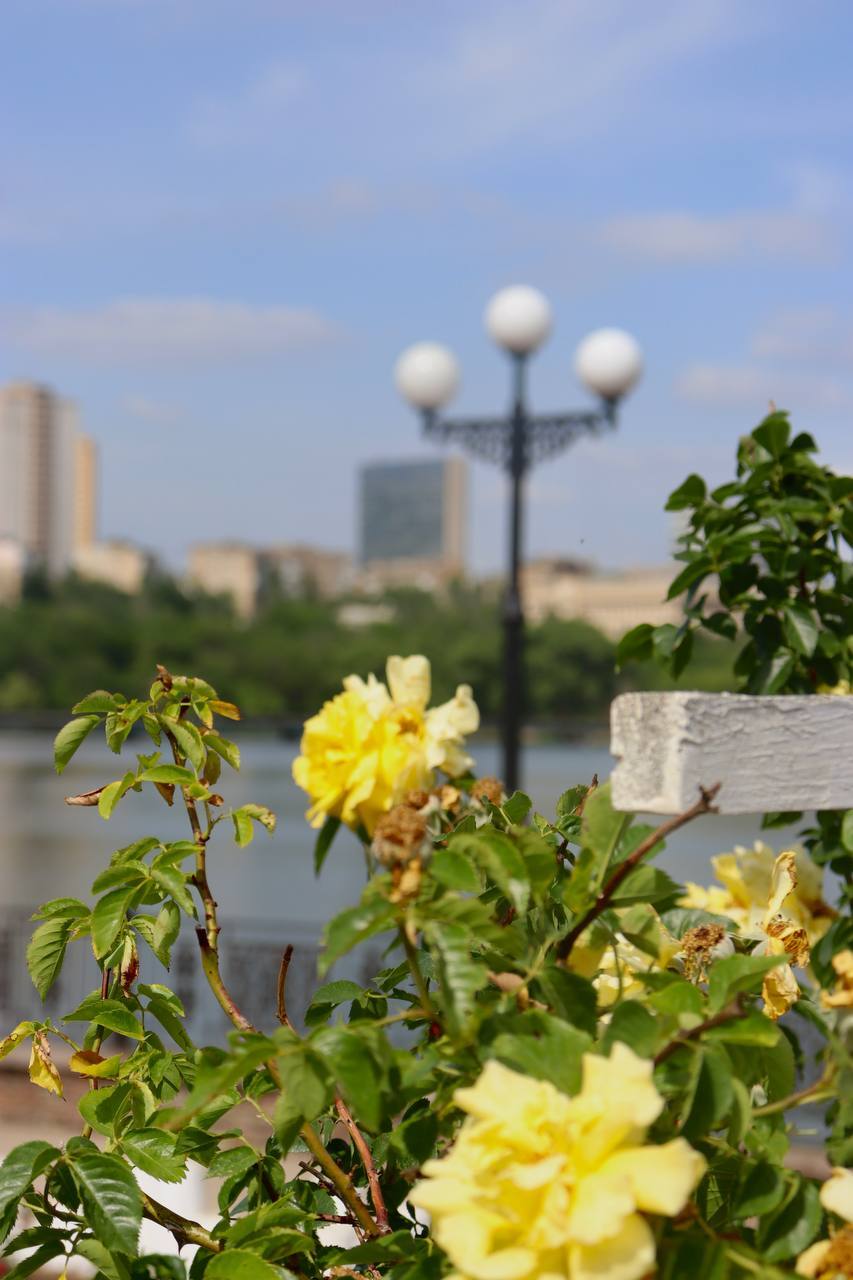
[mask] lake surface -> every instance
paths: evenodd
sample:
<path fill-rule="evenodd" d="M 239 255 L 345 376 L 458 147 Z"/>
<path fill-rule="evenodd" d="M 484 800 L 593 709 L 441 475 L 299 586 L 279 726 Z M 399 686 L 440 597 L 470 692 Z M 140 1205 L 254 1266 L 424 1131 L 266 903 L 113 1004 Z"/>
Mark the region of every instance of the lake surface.
<path fill-rule="evenodd" d="M 291 979 L 295 1003 L 306 1002 L 316 978 L 316 942 L 321 926 L 333 913 L 357 901 L 364 882 L 364 860 L 355 838 L 340 832 L 318 881 L 312 868 L 314 834 L 304 821 L 306 799 L 290 780 L 290 769 L 297 745 L 276 736 L 242 734 L 239 739 L 244 767 L 238 775 L 224 768 L 221 786 L 229 803 L 261 802 L 276 810 L 280 824 L 271 838 L 261 828 L 249 848 L 237 849 L 225 823 L 210 848 L 209 875 L 220 906 L 226 971 L 253 1015 L 266 1022 L 280 949 L 288 942 L 296 943 L 298 960 Z M 0 736 L 0 1023 L 35 1009 L 22 959 L 29 931 L 28 912 L 51 896 L 90 897 L 90 884 L 113 850 L 148 834 L 170 839 L 187 837 L 184 811 L 166 808 L 153 792 L 129 793 L 107 824 L 94 808 L 68 808 L 64 796 L 85 792 L 122 775 L 122 762 L 94 737 L 88 740 L 60 778 L 53 772 L 51 735 L 43 732 L 1 731 Z M 551 743 L 526 748 L 523 764 L 525 785 L 539 811 L 552 816 L 558 795 L 569 786 L 608 776 L 613 762 L 605 746 Z M 706 815 L 673 836 L 658 861 L 677 879 L 710 882 L 710 856 L 760 837 L 760 818 Z M 171 975 L 206 1036 L 217 1034 L 220 1015 L 194 983 L 197 965 L 191 931 L 185 929 Z M 95 984 L 92 956 L 82 944 L 48 1006 L 60 1013 Z M 495 743 L 474 741 L 473 750 L 480 775 L 499 774 L 499 749 Z M 782 848 L 783 832 L 770 833 L 774 846 Z M 147 958 L 146 977 L 152 981 L 152 958 Z"/>

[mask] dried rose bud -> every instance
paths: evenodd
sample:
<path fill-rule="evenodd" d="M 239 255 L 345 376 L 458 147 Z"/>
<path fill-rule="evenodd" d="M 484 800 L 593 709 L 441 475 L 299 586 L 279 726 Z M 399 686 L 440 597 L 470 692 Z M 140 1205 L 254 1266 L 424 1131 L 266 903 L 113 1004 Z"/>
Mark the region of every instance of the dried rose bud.
<path fill-rule="evenodd" d="M 419 811 L 404 804 L 396 806 L 378 820 L 374 833 L 372 849 L 377 860 L 387 868 L 406 863 L 429 852 L 431 845 L 431 840 L 428 834 L 426 819 Z"/>

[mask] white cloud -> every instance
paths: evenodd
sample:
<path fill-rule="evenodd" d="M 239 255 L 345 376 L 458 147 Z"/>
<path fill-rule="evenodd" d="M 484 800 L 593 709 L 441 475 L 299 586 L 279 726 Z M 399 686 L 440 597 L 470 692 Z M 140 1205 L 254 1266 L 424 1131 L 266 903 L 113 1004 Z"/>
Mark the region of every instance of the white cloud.
<path fill-rule="evenodd" d="M 186 124 L 186 132 L 191 141 L 205 147 L 240 146 L 264 139 L 272 128 L 283 129 L 295 103 L 302 98 L 308 82 L 305 72 L 299 67 L 279 61 L 271 65 L 231 97 L 208 95 L 199 98 L 191 108 Z"/>
<path fill-rule="evenodd" d="M 202 298 L 126 298 L 88 309 L 47 307 L 5 312 L 0 318 L 0 334 L 12 347 L 43 356 L 77 359 L 92 364 L 134 364 L 150 362 L 228 362 L 326 345 L 339 339 L 339 332 L 326 318 L 313 309 L 276 305 L 264 306 Z"/>
<path fill-rule="evenodd" d="M 597 236 L 599 243 L 628 257 L 656 262 L 717 262 L 757 255 L 811 261 L 824 261 L 835 251 L 835 236 L 822 218 L 793 211 L 744 212 L 717 216 L 707 216 L 686 212 L 657 212 L 627 215 L 610 219 L 602 225 Z"/>
<path fill-rule="evenodd" d="M 458 24 L 437 57 L 426 60 L 415 82 L 430 106 L 432 128 L 441 120 L 441 143 L 457 151 L 499 145 L 526 136 L 535 144 L 597 133 L 630 110 L 636 111 L 638 89 L 652 90 L 670 66 L 682 64 L 690 55 L 749 37 L 754 22 L 733 0 L 657 0 L 652 19 L 648 7 L 631 0 L 526 0 L 525 4 L 509 3 L 485 5 L 474 17 Z"/>
<path fill-rule="evenodd" d="M 683 371 L 676 381 L 675 392 L 681 399 L 694 403 L 723 408 L 748 408 L 759 414 L 765 412 L 772 401 L 779 409 L 831 411 L 848 410 L 853 406 L 853 389 L 841 380 L 812 373 L 764 368 L 754 365 L 729 365 L 695 364 Z"/>

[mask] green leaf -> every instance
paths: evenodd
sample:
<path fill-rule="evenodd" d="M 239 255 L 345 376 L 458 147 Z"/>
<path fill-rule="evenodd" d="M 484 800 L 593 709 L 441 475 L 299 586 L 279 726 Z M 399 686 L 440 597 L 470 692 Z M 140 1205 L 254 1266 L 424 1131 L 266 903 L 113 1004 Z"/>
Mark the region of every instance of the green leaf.
<path fill-rule="evenodd" d="M 482 889 L 482 881 L 480 873 L 465 854 L 452 847 L 444 847 L 436 852 L 429 865 L 430 872 L 438 882 L 446 887 L 461 892 L 478 894 Z"/>
<path fill-rule="evenodd" d="M 667 873 L 661 869 L 641 862 L 629 873 L 615 891 L 611 900 L 611 907 L 624 907 L 634 903 L 661 904 L 674 901 L 682 891 Z"/>
<path fill-rule="evenodd" d="M 246 1250 L 229 1248 L 224 1252 L 214 1255 L 205 1269 L 205 1280 L 282 1280 L 288 1273 L 270 1263 L 256 1254 Z"/>
<path fill-rule="evenodd" d="M 57 898 L 42 904 L 32 915 L 32 920 L 41 920 L 56 917 L 63 917 L 69 919 L 77 919 L 89 914 L 89 907 L 77 898 Z"/>
<path fill-rule="evenodd" d="M 208 1167 L 208 1177 L 227 1178 L 247 1172 L 252 1166 L 258 1164 L 260 1157 L 258 1152 L 253 1148 L 242 1145 L 220 1150 L 213 1158 Z"/>
<path fill-rule="evenodd" d="M 93 909 L 91 919 L 91 930 L 93 950 L 96 958 L 100 959 L 109 954 L 125 924 L 127 910 L 138 895 L 137 886 L 116 888 L 100 898 Z"/>
<path fill-rule="evenodd" d="M 187 785 L 196 780 L 194 774 L 190 769 L 174 764 L 163 764 L 154 766 L 143 771 L 139 776 L 139 781 L 166 784 Z"/>
<path fill-rule="evenodd" d="M 789 1198 L 775 1214 L 762 1218 L 758 1225 L 757 1241 L 764 1260 L 770 1263 L 785 1262 L 801 1253 L 816 1238 L 823 1216 L 818 1187 L 809 1181 L 801 1180 L 793 1197 Z"/>
<path fill-rule="evenodd" d="M 515 791 L 511 797 L 501 806 L 510 824 L 516 825 L 522 823 L 532 807 L 532 801 L 530 797 L 521 791 Z"/>
<path fill-rule="evenodd" d="M 127 772 L 122 779 L 113 782 L 104 787 L 98 799 L 98 810 L 101 817 L 108 821 L 119 802 L 136 781 L 136 776 L 131 772 Z"/>
<path fill-rule="evenodd" d="M 701 504 L 705 499 L 707 490 L 704 480 L 698 474 L 692 473 L 670 494 L 664 510 L 672 511 L 695 507 Z"/>
<path fill-rule="evenodd" d="M 763 663 L 758 673 L 756 693 L 768 695 L 780 692 L 785 685 L 795 666 L 795 659 L 792 653 L 780 648 L 770 659 Z"/>
<path fill-rule="evenodd" d="M 206 751 L 202 737 L 198 729 L 192 724 L 184 720 L 173 719 L 165 716 L 159 716 L 160 722 L 165 730 L 174 738 L 180 752 L 192 765 L 197 772 L 201 771 L 205 761 Z"/>
<path fill-rule="evenodd" d="M 731 1063 L 723 1051 L 704 1046 L 695 1055 L 692 1061 L 687 1095 L 682 1106 L 680 1132 L 690 1140 L 700 1138 L 711 1130 L 721 1126 L 732 1104 L 733 1098 Z"/>
<path fill-rule="evenodd" d="M 97 1237 L 109 1250 L 131 1255 L 136 1253 L 142 1214 L 142 1201 L 138 1186 L 130 1171 L 118 1156 L 94 1151 L 78 1155 L 69 1161 L 73 1177 L 78 1187 L 87 1219 Z"/>
<path fill-rule="evenodd" d="M 359 1125 L 375 1132 L 382 1126 L 385 1115 L 381 1086 L 381 1066 L 362 1036 L 355 1030 L 341 1026 L 325 1028 L 314 1037 L 314 1042 L 327 1061 L 331 1072 L 337 1080 L 345 1101 L 352 1111 Z"/>
<path fill-rule="evenodd" d="M 790 427 L 787 414 L 783 412 L 776 412 L 767 416 L 760 425 L 752 434 L 753 439 L 759 443 L 774 458 L 780 457 L 784 450 L 790 435 Z"/>
<path fill-rule="evenodd" d="M 500 1033 L 486 1049 L 487 1054 L 513 1069 L 536 1079 L 547 1080 L 564 1092 L 571 1095 L 579 1090 L 581 1079 L 582 1055 L 590 1049 L 591 1040 L 588 1035 L 557 1018 L 530 1010 L 515 1020 L 516 1031 Z"/>
<path fill-rule="evenodd" d="M 77 715 L 107 714 L 119 710 L 126 700 L 119 694 L 113 694 L 103 690 L 96 690 L 85 697 L 72 708 L 72 712 Z"/>
<path fill-rule="evenodd" d="M 712 568 L 709 556 L 701 556 L 688 565 L 674 578 L 669 587 L 666 599 L 671 600 L 679 596 L 690 587 L 698 583 L 710 573 Z"/>
<path fill-rule="evenodd" d="M 244 847 L 252 841 L 254 834 L 252 823 L 256 821 L 272 835 L 276 826 L 276 818 L 272 811 L 265 806 L 251 803 L 242 806 L 232 811 L 231 815 L 235 831 L 235 840 L 239 847 Z"/>
<path fill-rule="evenodd" d="M 362 988 L 356 983 L 349 980 L 337 980 L 322 986 L 315 992 L 305 1016 L 305 1025 L 312 1026 L 327 1021 L 334 1009 L 340 1005 L 361 997 L 364 993 Z"/>
<path fill-rule="evenodd" d="M 12 1149 L 0 1165 L 0 1240 L 4 1240 L 15 1224 L 19 1200 L 32 1183 L 60 1152 L 47 1141 L 33 1140 Z"/>
<path fill-rule="evenodd" d="M 532 994 L 549 1005 L 556 1014 L 575 1027 L 591 1036 L 595 1036 L 597 999 L 595 989 L 590 981 L 562 966 L 550 965 L 540 972 L 532 985 Z"/>
<path fill-rule="evenodd" d="M 652 637 L 654 629 L 649 623 L 642 623 L 627 632 L 618 643 L 615 656 L 615 664 L 618 671 L 628 662 L 633 660 L 644 661 L 652 656 Z"/>
<path fill-rule="evenodd" d="M 74 924 L 73 918 L 57 916 L 49 919 L 35 929 L 27 949 L 26 956 L 27 967 L 34 985 L 43 1001 L 61 970 L 70 934 Z"/>
<path fill-rule="evenodd" d="M 67 723 L 58 733 L 54 742 L 54 756 L 56 773 L 61 774 L 84 740 L 99 722 L 99 717 L 94 715 L 86 715 L 75 719 Z"/>
<path fill-rule="evenodd" d="M 188 877 L 176 868 L 155 863 L 152 867 L 151 878 L 164 892 L 170 895 L 181 909 L 189 916 L 195 918 L 197 914 L 195 903 L 187 885 Z"/>
<path fill-rule="evenodd" d="M 236 744 L 216 734 L 208 733 L 203 738 L 204 745 L 208 750 L 212 749 L 234 769 L 239 771 L 241 762 L 240 751 Z"/>
<path fill-rule="evenodd" d="M 341 818 L 327 816 L 316 838 L 314 850 L 314 867 L 315 875 L 319 875 L 334 839 L 341 826 Z"/>
<path fill-rule="evenodd" d="M 323 948 L 317 964 L 322 977 L 335 961 L 348 952 L 358 943 L 393 926 L 395 919 L 395 909 L 386 899 L 382 898 L 347 909 L 336 916 L 326 926 L 323 937 Z"/>
<path fill-rule="evenodd" d="M 819 635 L 819 623 L 814 611 L 799 602 L 793 602 L 785 605 L 783 624 L 786 637 L 791 648 L 809 658 L 813 654 L 817 644 Z"/>
<path fill-rule="evenodd" d="M 118 1034 L 139 1040 L 143 1039 L 143 1029 L 129 1008 L 117 1000 L 101 998 L 99 993 L 94 993 L 88 997 L 72 1012 L 62 1016 L 65 1022 L 90 1021 Z"/>
<path fill-rule="evenodd" d="M 312 1120 L 322 1113 L 331 1102 L 334 1090 L 334 1079 L 323 1057 L 308 1044 L 298 1041 L 293 1047 L 278 1056 L 278 1062 L 283 1091 L 282 1096 L 290 1113 L 298 1116 L 301 1120 Z"/>
<path fill-rule="evenodd" d="M 170 1255 L 148 1254 L 130 1261 L 130 1280 L 186 1280 L 186 1266 L 180 1257 Z"/>
<path fill-rule="evenodd" d="M 447 849 L 459 855 L 473 859 L 496 885 L 518 912 L 524 912 L 529 902 L 530 888 L 527 870 L 523 857 L 511 838 L 504 833 L 486 825 L 475 833 L 454 833 L 448 838 Z"/>
<path fill-rule="evenodd" d="M 122 1133 L 121 1145 L 125 1154 L 132 1163 L 154 1178 L 166 1182 L 181 1182 L 186 1172 L 186 1157 L 176 1153 L 177 1138 L 172 1134 L 160 1129 L 149 1127 Z"/>
<path fill-rule="evenodd" d="M 752 1166 L 738 1192 L 731 1216 L 737 1221 L 752 1217 L 761 1217 L 770 1213 L 779 1206 L 785 1194 L 786 1186 L 782 1172 L 777 1166 L 764 1162 L 759 1162 Z"/>
<path fill-rule="evenodd" d="M 470 933 L 463 925 L 430 923 L 425 926 L 425 936 L 431 951 L 442 997 L 441 1004 L 446 1028 L 452 1037 L 463 1037 L 474 1010 L 476 993 L 488 984 L 488 969 L 472 955 Z"/>
<path fill-rule="evenodd" d="M 151 948 L 160 962 L 167 970 L 170 966 L 171 948 L 179 935 L 181 922 L 180 911 L 176 903 L 170 900 L 164 902 L 156 918 L 152 922 L 149 917 L 135 916 L 132 923 Z M 141 924 L 144 919 L 145 925 Z"/>
<path fill-rule="evenodd" d="M 602 1049 L 609 1053 L 614 1043 L 620 1041 L 628 1045 L 641 1057 L 651 1057 L 658 1048 L 661 1037 L 660 1022 L 642 1004 L 634 1000 L 623 1000 L 615 1008 L 601 1042 Z"/>
<path fill-rule="evenodd" d="M 709 1003 L 709 1011 L 712 1015 L 718 1012 L 738 993 L 758 990 L 766 973 L 782 964 L 787 963 L 787 956 L 734 955 L 716 961 L 711 968 L 708 985 Z"/>

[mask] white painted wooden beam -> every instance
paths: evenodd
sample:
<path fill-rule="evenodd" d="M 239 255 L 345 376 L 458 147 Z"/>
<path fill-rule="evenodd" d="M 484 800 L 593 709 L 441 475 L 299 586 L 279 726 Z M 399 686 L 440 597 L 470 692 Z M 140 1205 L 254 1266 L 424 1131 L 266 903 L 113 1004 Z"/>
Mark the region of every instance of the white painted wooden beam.
<path fill-rule="evenodd" d="M 611 705 L 611 752 L 619 760 L 612 775 L 612 799 L 617 810 L 672 815 L 683 811 L 697 801 L 700 786 L 722 785 L 716 803 L 720 813 L 762 813 L 767 811 L 853 809 L 853 696 L 759 696 L 672 692 L 668 693 L 631 693 L 618 696 Z"/>

